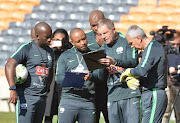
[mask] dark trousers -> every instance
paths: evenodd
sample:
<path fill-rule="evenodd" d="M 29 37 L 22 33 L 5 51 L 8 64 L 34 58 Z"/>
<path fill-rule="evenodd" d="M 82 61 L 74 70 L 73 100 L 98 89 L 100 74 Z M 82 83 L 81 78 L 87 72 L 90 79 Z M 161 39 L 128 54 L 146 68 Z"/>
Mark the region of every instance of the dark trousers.
<path fill-rule="evenodd" d="M 79 100 L 67 99 L 61 99 L 61 100 L 58 110 L 58 123 L 76 123 L 74 122 L 78 121 L 78 123 L 94 123 L 95 121 L 95 108 L 94 103 L 89 101 L 89 102 Z"/>
<path fill-rule="evenodd" d="M 17 123 L 42 123 L 43 118 L 45 110 L 46 102 L 46 97 L 32 96 L 28 95 L 18 96 L 18 101 L 16 105 L 16 117 Z"/>
<path fill-rule="evenodd" d="M 108 110 L 109 122 L 112 123 L 140 123 L 140 99 L 138 98 L 129 98 L 131 99 L 127 99 L 116 101 L 108 102 Z"/>
<path fill-rule="evenodd" d="M 101 112 L 102 112 L 104 119 L 106 123 L 109 123 L 108 117 L 107 102 L 107 85 L 103 85 L 103 84 L 99 86 L 96 85 L 95 88 L 95 101 L 96 115 L 96 123 L 99 123 L 100 117 Z"/>
<path fill-rule="evenodd" d="M 161 123 L 163 115 L 164 115 L 167 105 L 167 96 L 165 90 L 158 90 L 154 89 L 151 91 L 147 91 L 142 93 L 141 97 L 142 101 L 142 123 Z"/>

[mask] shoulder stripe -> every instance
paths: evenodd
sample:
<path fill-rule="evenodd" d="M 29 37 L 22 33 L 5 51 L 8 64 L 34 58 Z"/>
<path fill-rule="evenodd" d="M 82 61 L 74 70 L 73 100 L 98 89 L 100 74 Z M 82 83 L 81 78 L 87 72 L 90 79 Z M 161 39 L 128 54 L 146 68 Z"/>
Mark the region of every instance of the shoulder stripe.
<path fill-rule="evenodd" d="M 92 30 L 88 31 L 84 34 L 86 34 L 92 32 Z"/>
<path fill-rule="evenodd" d="M 135 48 L 133 48 L 132 55 L 133 59 L 135 59 Z"/>
<path fill-rule="evenodd" d="M 153 42 L 150 42 L 150 43 L 148 47 L 147 53 L 145 59 L 142 64 L 141 67 L 144 67 L 148 59 L 152 46 Z"/>
<path fill-rule="evenodd" d="M 24 46 L 32 42 L 33 41 L 29 41 L 29 42 L 22 44 L 11 57 L 11 58 L 15 56 Z"/>
<path fill-rule="evenodd" d="M 117 31 L 119 34 L 119 36 L 125 38 L 124 34 L 120 33 L 122 32 Z"/>

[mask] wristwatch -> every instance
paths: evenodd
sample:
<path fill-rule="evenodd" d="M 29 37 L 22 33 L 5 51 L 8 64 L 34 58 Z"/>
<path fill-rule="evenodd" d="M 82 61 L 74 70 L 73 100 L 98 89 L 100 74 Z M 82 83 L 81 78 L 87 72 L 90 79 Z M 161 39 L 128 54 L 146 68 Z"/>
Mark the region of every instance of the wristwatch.
<path fill-rule="evenodd" d="M 16 90 L 16 86 L 14 85 L 10 87 L 9 90 Z"/>

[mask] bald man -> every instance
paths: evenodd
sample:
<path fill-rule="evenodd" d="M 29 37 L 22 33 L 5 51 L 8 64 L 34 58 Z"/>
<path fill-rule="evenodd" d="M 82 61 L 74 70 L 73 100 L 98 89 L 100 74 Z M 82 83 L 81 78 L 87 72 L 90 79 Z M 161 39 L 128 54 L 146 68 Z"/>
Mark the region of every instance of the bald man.
<path fill-rule="evenodd" d="M 97 27 L 98 21 L 105 17 L 103 12 L 99 10 L 95 10 L 91 12 L 89 18 L 90 26 L 92 30 L 90 32 L 86 33 L 88 42 L 88 48 L 91 50 L 96 50 L 100 48 L 103 44 L 104 43 L 103 40 L 101 40 L 97 35 L 96 37 Z"/>
<path fill-rule="evenodd" d="M 46 101 L 46 96 L 48 88 L 47 86 L 51 84 L 47 82 L 50 82 L 52 78 L 52 66 L 53 60 L 52 62 L 53 53 L 52 49 L 48 46 L 51 40 L 52 30 L 50 26 L 47 23 L 43 22 L 39 22 L 34 28 L 36 37 L 35 40 L 33 40 L 21 45 L 17 50 L 8 60 L 5 66 L 5 71 L 6 77 L 10 87 L 9 89 L 10 91 L 10 97 L 9 102 L 16 104 L 16 118 L 18 123 L 42 123 L 42 121 L 45 109 Z M 18 64 L 23 64 L 27 69 L 28 73 L 28 77 L 26 81 L 24 83 L 20 84 L 16 84 L 15 81 L 15 69 Z"/>
<path fill-rule="evenodd" d="M 74 47 L 68 50 L 61 54 L 60 58 L 58 59 L 58 63 L 57 67 L 56 76 L 55 78 L 57 83 L 63 86 L 62 83 L 65 77 L 65 73 L 68 72 L 75 72 L 86 73 L 88 74 L 84 76 L 84 80 L 86 80 L 83 87 L 81 88 L 73 87 L 62 87 L 62 92 L 61 99 L 58 111 L 59 111 L 58 116 L 58 122 L 61 123 L 74 123 L 78 120 L 78 123 L 94 123 L 95 117 L 94 96 L 94 86 L 93 82 L 89 81 L 88 80 L 89 76 L 89 72 L 85 62 L 83 58 L 82 54 L 88 52 L 86 35 L 85 35 L 84 31 L 78 28 L 73 28 L 70 33 L 71 43 L 72 43 Z"/>
<path fill-rule="evenodd" d="M 97 25 L 99 21 L 100 20 L 104 18 L 105 18 L 104 13 L 102 11 L 98 10 L 95 10 L 91 12 L 89 18 L 90 26 L 92 30 L 90 32 L 86 33 L 87 38 L 88 42 L 88 48 L 91 50 L 96 50 L 100 49 L 100 48 L 104 43 L 104 42 L 100 36 L 96 35 L 97 33 Z M 103 115 L 106 123 L 109 123 L 108 117 L 107 106 L 107 82 L 105 77 L 105 80 L 103 82 L 96 84 L 98 82 L 95 82 L 95 98 L 96 114 L 96 123 L 99 123 L 100 115 L 101 111 Z"/>

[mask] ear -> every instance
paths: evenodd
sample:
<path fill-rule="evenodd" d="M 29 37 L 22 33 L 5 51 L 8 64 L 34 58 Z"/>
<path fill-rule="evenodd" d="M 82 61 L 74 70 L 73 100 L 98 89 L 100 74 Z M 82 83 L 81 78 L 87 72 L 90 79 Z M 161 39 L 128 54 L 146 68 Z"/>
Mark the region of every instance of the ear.
<path fill-rule="evenodd" d="M 141 44 L 142 41 L 142 37 L 138 35 L 138 36 L 136 37 Z"/>
<path fill-rule="evenodd" d="M 116 33 L 116 30 L 114 26 L 113 28 L 113 32 Z"/>
<path fill-rule="evenodd" d="M 69 40 L 69 41 L 74 47 L 74 44 L 72 40 Z"/>
<path fill-rule="evenodd" d="M 36 35 L 36 39 L 39 40 L 39 37 L 37 33 Z"/>

